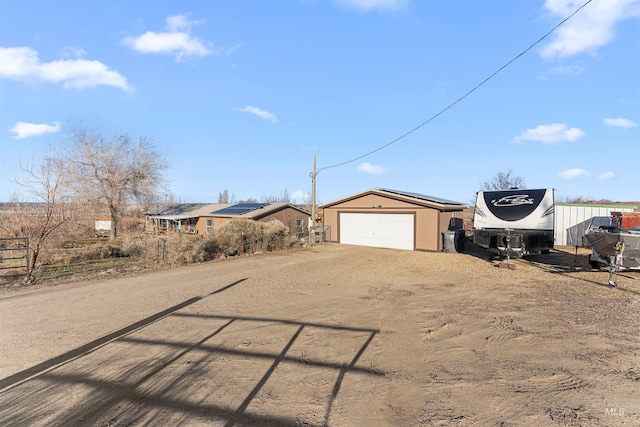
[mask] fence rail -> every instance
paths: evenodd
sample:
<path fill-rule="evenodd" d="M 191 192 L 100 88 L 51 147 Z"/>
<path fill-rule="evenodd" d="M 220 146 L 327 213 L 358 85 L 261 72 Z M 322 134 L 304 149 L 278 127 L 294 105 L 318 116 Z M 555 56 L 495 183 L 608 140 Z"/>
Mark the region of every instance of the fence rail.
<path fill-rule="evenodd" d="M 28 274 L 29 252 L 29 238 L 0 238 L 0 270 L 9 270 L 24 269 L 25 274 Z"/>

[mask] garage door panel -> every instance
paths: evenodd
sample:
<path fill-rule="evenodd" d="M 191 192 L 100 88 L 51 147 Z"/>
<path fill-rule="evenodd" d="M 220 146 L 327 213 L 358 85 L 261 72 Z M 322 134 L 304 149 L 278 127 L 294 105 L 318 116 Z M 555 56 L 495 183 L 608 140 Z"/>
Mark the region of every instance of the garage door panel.
<path fill-rule="evenodd" d="M 340 213 L 340 243 L 367 246 L 412 250 L 414 249 L 414 214 L 380 214 L 358 213 Z"/>

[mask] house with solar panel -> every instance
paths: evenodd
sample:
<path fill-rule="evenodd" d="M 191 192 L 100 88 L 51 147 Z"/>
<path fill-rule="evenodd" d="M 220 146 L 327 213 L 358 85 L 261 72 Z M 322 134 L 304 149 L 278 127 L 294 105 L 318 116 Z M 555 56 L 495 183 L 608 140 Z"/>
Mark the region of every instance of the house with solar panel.
<path fill-rule="evenodd" d="M 303 209 L 288 203 L 238 203 L 236 204 L 183 204 L 173 205 L 154 212 L 146 212 L 146 219 L 147 231 L 156 231 L 160 233 L 167 233 L 174 232 L 179 233 L 204 235 L 213 233 L 234 219 L 246 219 L 265 222 L 276 220 L 280 221 L 289 229 L 290 233 L 299 237 L 308 236 L 308 224 L 311 214 Z"/>
<path fill-rule="evenodd" d="M 177 232 L 187 234 L 197 234 L 196 225 L 200 216 L 230 206 L 229 204 L 182 203 L 160 208 L 158 205 L 155 210 L 144 213 L 146 217 L 145 229 L 150 232 L 157 232 L 163 234 L 173 232 Z"/>

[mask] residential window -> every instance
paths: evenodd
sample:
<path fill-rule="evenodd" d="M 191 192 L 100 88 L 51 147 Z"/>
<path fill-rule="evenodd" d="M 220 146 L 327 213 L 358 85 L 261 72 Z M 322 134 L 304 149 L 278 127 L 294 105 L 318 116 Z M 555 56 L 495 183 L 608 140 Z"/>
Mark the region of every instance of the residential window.
<path fill-rule="evenodd" d="M 304 234 L 304 219 L 299 218 L 297 219 L 296 220 L 296 232 L 298 237 L 302 237 Z"/>
<path fill-rule="evenodd" d="M 213 220 L 211 219 L 207 219 L 206 222 L 206 233 L 209 234 L 213 232 Z"/>
<path fill-rule="evenodd" d="M 183 224 L 181 228 L 183 228 L 184 232 L 191 234 L 195 234 L 196 232 L 196 224 L 197 220 L 194 218 L 188 218 Z"/>

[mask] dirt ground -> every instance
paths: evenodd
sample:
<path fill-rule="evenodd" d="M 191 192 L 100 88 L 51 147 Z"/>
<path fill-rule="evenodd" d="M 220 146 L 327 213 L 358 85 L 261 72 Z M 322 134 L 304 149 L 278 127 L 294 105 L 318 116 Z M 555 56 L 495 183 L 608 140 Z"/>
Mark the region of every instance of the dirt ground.
<path fill-rule="evenodd" d="M 89 281 L 0 291 L 0 425 L 97 426 L 177 425 L 188 426 L 595 426 L 640 426 L 640 272 L 618 274 L 618 288 L 607 287 L 608 272 L 590 270 L 585 249 L 576 258 L 573 248 L 561 248 L 545 256 L 507 262 L 489 261 L 485 253 L 473 248 L 464 254 L 424 253 L 335 245 L 253 256 L 128 277 L 96 277 Z"/>

